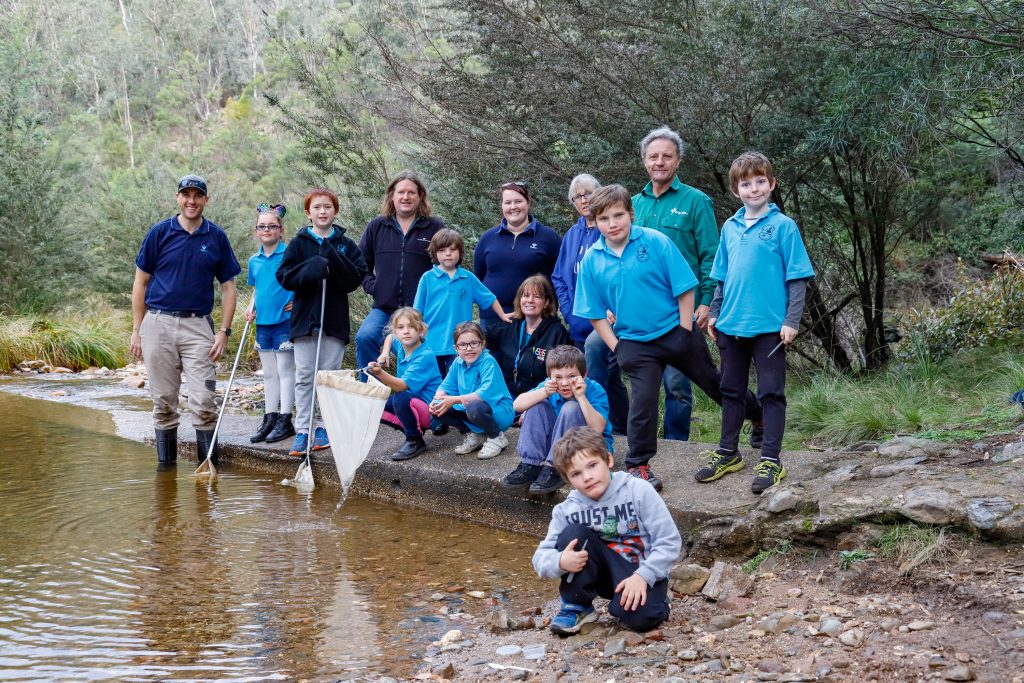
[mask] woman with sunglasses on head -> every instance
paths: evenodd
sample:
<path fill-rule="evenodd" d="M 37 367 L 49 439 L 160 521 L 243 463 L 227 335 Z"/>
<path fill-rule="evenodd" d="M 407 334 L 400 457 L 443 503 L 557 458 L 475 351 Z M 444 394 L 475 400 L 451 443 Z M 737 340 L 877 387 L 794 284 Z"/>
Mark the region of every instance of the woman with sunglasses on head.
<path fill-rule="evenodd" d="M 252 443 L 263 441 L 272 443 L 283 440 L 296 434 L 292 423 L 292 411 L 294 404 L 294 361 L 293 346 L 290 340 L 290 316 L 293 294 L 281 287 L 275 276 L 286 248 L 283 238 L 283 219 L 287 208 L 282 204 L 269 205 L 262 202 L 258 207 L 254 234 L 261 247 L 248 261 L 248 284 L 254 287 L 254 307 L 246 313 L 247 320 L 256 322 L 256 344 L 263 371 L 265 395 L 265 414 L 260 427 L 249 437 Z"/>
<path fill-rule="evenodd" d="M 524 280 L 532 275 L 541 274 L 550 279 L 560 250 L 561 238 L 554 230 L 538 222 L 532 212 L 532 200 L 526 182 L 514 181 L 500 186 L 500 205 L 502 216 L 500 223 L 482 235 L 474 253 L 474 273 L 495 296 L 506 314 L 514 311 L 517 290 Z M 480 321 L 489 343 L 496 342 L 507 323 L 502 322 L 493 311 L 481 309 Z"/>

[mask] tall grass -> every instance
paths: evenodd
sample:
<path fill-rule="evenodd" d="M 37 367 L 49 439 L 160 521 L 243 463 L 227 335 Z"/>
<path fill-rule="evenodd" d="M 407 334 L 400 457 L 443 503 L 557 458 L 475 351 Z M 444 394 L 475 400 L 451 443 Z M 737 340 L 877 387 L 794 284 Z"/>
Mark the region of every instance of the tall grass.
<path fill-rule="evenodd" d="M 63 366 L 77 371 L 91 366 L 122 367 L 125 363 L 128 350 L 128 339 L 131 329 L 130 314 L 100 307 L 94 307 L 87 310 L 74 313 L 59 314 L 49 317 L 0 315 L 0 371 L 7 372 L 24 360 L 42 360 L 53 366 Z"/>

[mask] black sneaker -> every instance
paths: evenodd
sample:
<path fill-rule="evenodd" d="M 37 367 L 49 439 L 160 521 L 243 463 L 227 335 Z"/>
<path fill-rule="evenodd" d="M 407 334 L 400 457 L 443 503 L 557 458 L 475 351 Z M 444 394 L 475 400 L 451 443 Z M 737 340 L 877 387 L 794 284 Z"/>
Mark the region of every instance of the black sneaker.
<path fill-rule="evenodd" d="M 503 488 L 512 489 L 517 489 L 529 487 L 539 476 L 543 467 L 539 465 L 532 465 L 521 461 L 515 469 L 501 480 L 500 484 Z"/>
<path fill-rule="evenodd" d="M 278 416 L 273 429 L 265 438 L 266 443 L 275 443 L 291 437 L 295 435 L 295 430 L 292 421 L 292 417 L 291 413 L 281 413 Z"/>
<path fill-rule="evenodd" d="M 401 448 L 390 456 L 393 461 L 402 461 L 411 459 L 416 457 L 427 450 L 427 446 L 422 437 L 409 438 L 407 437 L 405 442 Z"/>
<path fill-rule="evenodd" d="M 278 413 L 274 412 L 270 413 L 265 413 L 261 424 L 255 432 L 250 437 L 250 443 L 256 443 L 265 441 L 267 437 L 273 430 L 276 424 Z"/>
<path fill-rule="evenodd" d="M 706 451 L 702 454 L 707 457 L 706 463 L 696 471 L 694 476 L 697 482 L 705 483 L 717 480 L 728 473 L 738 471 L 744 468 L 745 464 L 742 457 L 738 451 L 730 453 L 717 450 L 715 451 Z"/>
<path fill-rule="evenodd" d="M 751 430 L 749 443 L 752 449 L 759 449 L 762 447 L 764 438 L 764 429 L 763 420 L 751 422 Z"/>
<path fill-rule="evenodd" d="M 557 470 L 553 466 L 544 465 L 540 474 L 530 486 L 529 491 L 530 494 L 547 494 L 555 492 L 564 484 L 563 479 Z"/>
<path fill-rule="evenodd" d="M 661 491 L 663 487 L 662 481 L 654 475 L 649 465 L 646 464 L 627 468 L 626 472 L 632 476 L 649 482 L 654 487 L 656 491 Z"/>
<path fill-rule="evenodd" d="M 780 463 L 773 460 L 768 460 L 762 459 L 755 468 L 755 477 L 751 486 L 752 493 L 759 494 L 776 484 L 786 477 L 787 473 L 784 466 Z"/>

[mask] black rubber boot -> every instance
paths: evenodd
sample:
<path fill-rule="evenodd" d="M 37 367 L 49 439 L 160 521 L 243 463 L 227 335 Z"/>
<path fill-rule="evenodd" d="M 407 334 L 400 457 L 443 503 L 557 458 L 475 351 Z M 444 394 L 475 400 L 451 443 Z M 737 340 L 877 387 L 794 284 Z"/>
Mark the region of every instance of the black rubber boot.
<path fill-rule="evenodd" d="M 281 413 L 277 415 L 277 419 L 272 431 L 266 437 L 265 441 L 268 443 L 274 443 L 288 438 L 295 435 L 295 430 L 292 421 L 292 417 L 290 413 Z"/>
<path fill-rule="evenodd" d="M 250 442 L 255 443 L 264 441 L 273 430 L 276 424 L 278 413 L 274 412 L 270 413 L 266 413 L 260 426 L 250 437 Z"/>
<path fill-rule="evenodd" d="M 209 452 L 210 446 L 213 440 L 214 430 L 200 430 L 196 429 L 197 462 L 200 464 L 205 461 Z M 213 465 L 218 466 L 218 455 L 216 443 L 214 444 L 212 454 L 210 458 Z"/>
<path fill-rule="evenodd" d="M 402 447 L 391 456 L 391 459 L 395 461 L 402 461 L 414 458 L 427 450 L 427 446 L 422 437 L 416 437 L 412 438 L 408 437 Z"/>
<path fill-rule="evenodd" d="M 155 429 L 155 437 L 158 460 L 158 466 L 162 468 L 174 467 L 176 463 L 177 453 L 177 427 L 167 429 Z"/>

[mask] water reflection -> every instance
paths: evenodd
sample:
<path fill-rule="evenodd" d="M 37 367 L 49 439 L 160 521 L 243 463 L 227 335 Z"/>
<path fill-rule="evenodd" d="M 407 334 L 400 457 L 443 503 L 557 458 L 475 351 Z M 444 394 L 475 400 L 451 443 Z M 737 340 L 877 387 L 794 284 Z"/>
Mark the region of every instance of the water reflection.
<path fill-rule="evenodd" d="M 396 509 L 354 497 L 336 514 L 337 491 L 303 493 L 265 477 L 223 471 L 216 482 L 197 484 L 186 462 L 177 470 L 157 472 L 150 448 L 115 438 L 104 415 L 87 410 L 0 394 L 0 651 L 0 680 L 334 680 L 357 673 L 411 674 L 416 664 L 412 656 L 454 624 L 438 613 L 438 606 L 484 612 L 483 604 L 442 590 L 456 585 L 529 604 L 539 585 L 528 568 L 533 539 L 434 517 L 419 511 Z M 439 590 L 446 596 L 442 602 L 430 599 Z"/>

